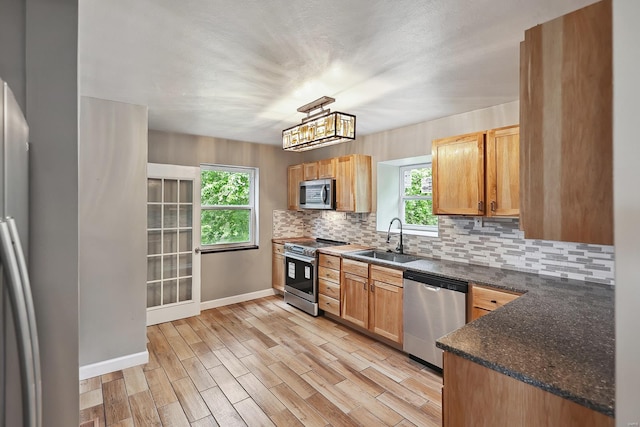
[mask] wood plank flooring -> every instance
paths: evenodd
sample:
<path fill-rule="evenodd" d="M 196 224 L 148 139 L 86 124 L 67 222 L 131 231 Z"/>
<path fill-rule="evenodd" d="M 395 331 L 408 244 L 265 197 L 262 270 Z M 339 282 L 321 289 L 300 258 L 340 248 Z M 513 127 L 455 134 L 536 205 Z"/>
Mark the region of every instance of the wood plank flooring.
<path fill-rule="evenodd" d="M 281 297 L 274 296 L 205 311 L 199 316 L 147 327 L 149 363 L 80 382 L 80 423 L 98 419 L 98 426 L 329 426 L 441 426 L 441 376 L 413 361 L 402 353 L 344 326 L 322 317 L 314 318 L 284 303 Z"/>

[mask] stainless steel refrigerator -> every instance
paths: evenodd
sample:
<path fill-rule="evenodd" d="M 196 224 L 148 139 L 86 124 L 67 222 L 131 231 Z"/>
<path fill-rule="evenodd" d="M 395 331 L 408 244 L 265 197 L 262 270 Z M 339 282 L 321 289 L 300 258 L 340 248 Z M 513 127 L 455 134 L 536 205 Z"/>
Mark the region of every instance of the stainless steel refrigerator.
<path fill-rule="evenodd" d="M 0 282 L 2 288 L 0 306 L 1 343 L 0 352 L 0 372 L 2 383 L 0 399 L 0 426 L 22 426 L 37 427 L 42 425 L 41 381 L 38 339 L 35 314 L 31 292 L 26 255 L 28 251 L 28 145 L 28 128 L 27 123 L 8 85 L 0 77 L 0 267 L 2 271 Z"/>

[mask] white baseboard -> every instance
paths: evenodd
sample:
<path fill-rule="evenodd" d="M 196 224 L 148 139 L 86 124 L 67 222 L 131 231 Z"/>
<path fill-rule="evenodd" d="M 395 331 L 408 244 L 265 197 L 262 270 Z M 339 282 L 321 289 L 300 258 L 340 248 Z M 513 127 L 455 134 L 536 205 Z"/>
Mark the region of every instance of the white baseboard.
<path fill-rule="evenodd" d="M 276 291 L 272 288 L 264 290 L 238 295 L 214 300 L 201 302 L 200 306 L 201 310 L 205 310 L 237 303 L 243 302 L 274 295 L 276 294 Z"/>
<path fill-rule="evenodd" d="M 145 351 L 124 356 L 79 367 L 79 379 L 81 380 L 94 377 L 101 375 L 143 364 L 148 363 L 149 359 L 149 354 L 147 350 Z"/>

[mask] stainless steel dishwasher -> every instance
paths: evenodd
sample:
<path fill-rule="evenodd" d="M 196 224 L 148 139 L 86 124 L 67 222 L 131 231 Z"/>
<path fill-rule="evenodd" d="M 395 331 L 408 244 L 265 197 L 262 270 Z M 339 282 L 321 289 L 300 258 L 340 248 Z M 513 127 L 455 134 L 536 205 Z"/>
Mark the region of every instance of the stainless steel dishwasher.
<path fill-rule="evenodd" d="M 415 271 L 407 270 L 403 275 L 404 295 L 403 299 L 404 323 L 404 351 L 408 353 L 410 357 L 429 364 L 442 370 L 442 351 L 436 347 L 436 340 L 441 337 L 465 325 L 466 311 L 466 297 L 468 290 L 468 283 L 457 280 Z"/>

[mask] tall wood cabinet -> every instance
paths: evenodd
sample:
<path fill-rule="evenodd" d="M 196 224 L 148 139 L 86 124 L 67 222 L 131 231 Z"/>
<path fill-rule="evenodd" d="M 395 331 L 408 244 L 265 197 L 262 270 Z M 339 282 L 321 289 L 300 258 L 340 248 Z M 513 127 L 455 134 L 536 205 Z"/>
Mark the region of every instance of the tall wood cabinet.
<path fill-rule="evenodd" d="M 604 0 L 525 31 L 525 39 L 521 46 L 520 85 L 521 165 L 521 227 L 526 238 L 613 245 L 612 76 L 612 4 L 610 0 Z"/>
<path fill-rule="evenodd" d="M 288 167 L 288 210 L 299 210 L 299 183 L 303 180 L 304 174 L 303 165 L 301 164 L 299 165 L 293 165 Z"/>
<path fill-rule="evenodd" d="M 440 139 L 432 141 L 433 195 L 433 208 L 435 214 L 457 215 L 476 215 L 517 217 L 519 213 L 519 126 L 515 125 L 486 131 Z"/>
<path fill-rule="evenodd" d="M 372 206 L 371 191 L 371 157 L 369 156 L 354 154 L 337 158 L 336 167 L 336 210 L 348 212 L 370 212 Z"/>

